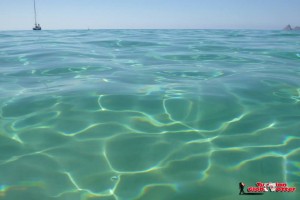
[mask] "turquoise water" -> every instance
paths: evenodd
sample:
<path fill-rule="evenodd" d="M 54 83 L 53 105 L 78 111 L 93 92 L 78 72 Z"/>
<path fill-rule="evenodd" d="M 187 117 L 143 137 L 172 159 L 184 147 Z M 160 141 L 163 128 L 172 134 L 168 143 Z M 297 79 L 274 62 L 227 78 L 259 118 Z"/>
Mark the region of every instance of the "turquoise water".
<path fill-rule="evenodd" d="M 0 199 L 11 200 L 134 200 L 146 200 L 247 199 L 296 199 L 300 194 L 300 32 L 227 30 L 83 30 L 79 31 L 28 31 L 0 32 Z M 238 184 L 242 180 L 247 186 L 254 186 L 256 182 L 285 182 L 290 186 L 299 189 L 294 193 L 266 193 L 262 196 L 239 196 Z"/>

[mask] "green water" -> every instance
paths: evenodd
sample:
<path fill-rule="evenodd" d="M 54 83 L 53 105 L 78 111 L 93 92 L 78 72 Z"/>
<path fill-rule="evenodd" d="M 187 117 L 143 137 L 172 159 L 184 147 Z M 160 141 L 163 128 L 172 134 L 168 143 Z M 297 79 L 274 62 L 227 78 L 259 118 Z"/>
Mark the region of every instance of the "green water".
<path fill-rule="evenodd" d="M 93 30 L 89 31 L 48 31 L 34 32 L 28 31 L 0 32 L 0 199 L 11 200 L 136 200 L 257 199 L 298 199 L 300 186 L 300 36 L 299 32 L 227 30 Z M 238 195 L 240 181 L 246 183 L 246 187 L 255 186 L 255 182 L 286 182 L 288 186 L 298 188 L 294 193 L 267 192 L 262 195 Z"/>

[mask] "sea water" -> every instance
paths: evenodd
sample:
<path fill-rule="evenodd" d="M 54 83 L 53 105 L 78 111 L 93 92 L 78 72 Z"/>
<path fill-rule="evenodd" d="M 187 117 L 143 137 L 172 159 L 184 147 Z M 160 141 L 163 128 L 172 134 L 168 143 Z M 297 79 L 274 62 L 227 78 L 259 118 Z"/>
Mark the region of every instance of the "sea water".
<path fill-rule="evenodd" d="M 153 200 L 239 199 L 239 182 L 244 182 L 246 187 L 255 186 L 256 182 L 280 182 L 299 189 L 292 193 L 265 192 L 262 199 L 298 199 L 300 191 L 300 32 L 246 30 L 70 30 L 66 31 L 0 31 L 0 199 L 11 200 Z"/>

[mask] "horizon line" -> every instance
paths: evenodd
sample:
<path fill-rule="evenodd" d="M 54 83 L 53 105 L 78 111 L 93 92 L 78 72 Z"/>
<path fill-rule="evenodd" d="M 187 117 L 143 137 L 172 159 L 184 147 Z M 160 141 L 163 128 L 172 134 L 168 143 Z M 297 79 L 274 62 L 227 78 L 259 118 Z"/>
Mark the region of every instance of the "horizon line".
<path fill-rule="evenodd" d="M 277 31 L 284 31 L 284 29 L 269 29 L 251 28 L 65 28 L 59 29 L 61 28 L 49 29 L 43 29 L 42 27 L 42 31 L 50 31 L 69 30 L 254 30 Z M 0 31 L 34 31 L 31 29 L 0 29 Z"/>

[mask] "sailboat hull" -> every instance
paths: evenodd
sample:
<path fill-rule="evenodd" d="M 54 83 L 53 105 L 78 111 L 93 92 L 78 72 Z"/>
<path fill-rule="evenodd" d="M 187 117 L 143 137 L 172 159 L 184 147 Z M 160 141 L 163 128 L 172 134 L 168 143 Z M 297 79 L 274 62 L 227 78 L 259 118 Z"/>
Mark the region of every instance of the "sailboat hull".
<path fill-rule="evenodd" d="M 40 30 L 42 29 L 38 27 L 34 27 L 33 30 Z"/>

